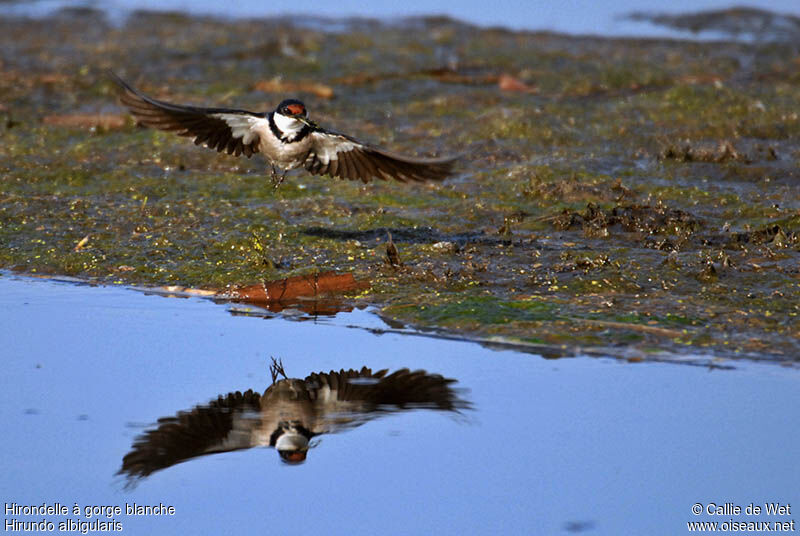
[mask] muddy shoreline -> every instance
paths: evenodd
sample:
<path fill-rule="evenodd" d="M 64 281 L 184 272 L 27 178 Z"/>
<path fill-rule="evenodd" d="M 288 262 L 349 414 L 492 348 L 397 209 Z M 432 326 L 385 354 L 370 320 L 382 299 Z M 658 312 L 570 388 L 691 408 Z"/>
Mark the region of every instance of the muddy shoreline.
<path fill-rule="evenodd" d="M 792 43 L 744 43 L 578 37 L 477 28 L 437 17 L 401 27 L 362 22 L 347 32 L 287 27 L 282 19 L 224 21 L 173 14 L 137 13 L 117 28 L 94 10 L 71 10 L 43 19 L 0 19 L 0 268 L 22 273 L 67 275 L 101 283 L 220 289 L 331 271 L 369 281 L 369 289 L 345 296 L 351 303 L 372 305 L 397 324 L 551 347 L 601 347 L 646 355 L 662 351 L 789 361 L 800 357 L 800 117 L 800 53 Z M 221 156 L 175 136 L 136 127 L 120 106 L 105 73 L 110 67 L 155 96 L 180 102 L 269 110 L 290 92 L 305 101 L 315 121 L 407 154 L 464 154 L 458 175 L 440 185 L 360 184 L 293 173 L 277 191 L 272 188 L 262 160 Z M 386 256 L 390 233 L 398 255 Z"/>

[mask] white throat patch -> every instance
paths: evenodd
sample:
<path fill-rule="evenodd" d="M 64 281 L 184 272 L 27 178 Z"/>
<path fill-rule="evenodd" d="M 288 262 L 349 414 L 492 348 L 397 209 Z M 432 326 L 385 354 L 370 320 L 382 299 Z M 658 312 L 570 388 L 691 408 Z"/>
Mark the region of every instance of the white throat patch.
<path fill-rule="evenodd" d="M 305 125 L 297 119 L 285 116 L 277 112 L 273 113 L 273 119 L 277 127 L 283 134 L 283 139 L 289 141 L 294 139 L 298 133 L 302 130 Z"/>

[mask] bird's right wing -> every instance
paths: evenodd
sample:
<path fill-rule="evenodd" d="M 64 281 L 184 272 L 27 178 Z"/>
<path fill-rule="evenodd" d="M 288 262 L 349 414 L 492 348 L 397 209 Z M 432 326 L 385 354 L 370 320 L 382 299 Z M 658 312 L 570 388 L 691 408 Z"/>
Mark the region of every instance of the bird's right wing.
<path fill-rule="evenodd" d="M 267 115 L 237 109 L 219 108 L 207 108 L 174 104 L 154 99 L 145 95 L 134 88 L 111 71 L 108 76 L 121 87 L 120 102 L 125 105 L 140 124 L 162 130 L 174 132 L 182 136 L 194 137 L 195 145 L 204 145 L 219 152 L 237 155 L 244 154 L 248 157 L 259 151 L 260 141 L 258 131 L 269 127 Z"/>

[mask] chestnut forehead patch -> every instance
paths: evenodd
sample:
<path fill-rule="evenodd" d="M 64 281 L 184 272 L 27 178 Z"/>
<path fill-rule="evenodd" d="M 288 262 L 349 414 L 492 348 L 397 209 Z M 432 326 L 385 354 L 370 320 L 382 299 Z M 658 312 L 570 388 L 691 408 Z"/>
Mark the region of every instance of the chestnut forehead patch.
<path fill-rule="evenodd" d="M 297 115 L 305 113 L 305 109 L 303 105 L 296 103 L 292 103 L 294 104 L 290 104 L 286 107 L 290 113 Z"/>

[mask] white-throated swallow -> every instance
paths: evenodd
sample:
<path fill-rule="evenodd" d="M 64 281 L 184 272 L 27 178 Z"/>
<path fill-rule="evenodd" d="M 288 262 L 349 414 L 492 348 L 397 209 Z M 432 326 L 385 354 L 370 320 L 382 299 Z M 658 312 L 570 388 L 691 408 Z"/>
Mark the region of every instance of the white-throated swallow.
<path fill-rule="evenodd" d="M 372 179 L 395 179 L 401 181 L 435 181 L 444 179 L 451 174 L 455 158 L 418 158 L 401 155 L 357 140 L 349 136 L 324 129 L 309 119 L 305 105 L 297 99 L 283 100 L 273 112 L 257 113 L 239 109 L 201 107 L 175 104 L 151 98 L 138 91 L 111 71 L 110 76 L 122 89 L 120 99 L 140 124 L 194 138 L 195 145 L 204 145 L 219 152 L 250 157 L 259 152 L 271 163 L 273 182 L 280 184 L 288 170 L 302 167 L 312 174 L 368 182 Z M 278 170 L 284 171 L 279 177 Z"/>

